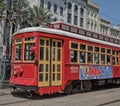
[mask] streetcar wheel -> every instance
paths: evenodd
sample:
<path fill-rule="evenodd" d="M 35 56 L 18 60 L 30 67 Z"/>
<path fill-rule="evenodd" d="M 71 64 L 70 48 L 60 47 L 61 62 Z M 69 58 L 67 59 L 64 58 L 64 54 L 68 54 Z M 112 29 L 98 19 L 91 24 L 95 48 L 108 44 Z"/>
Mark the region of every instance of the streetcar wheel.
<path fill-rule="evenodd" d="M 93 81 L 92 82 L 93 87 L 97 87 L 99 83 L 98 82 L 97 80 Z"/>
<path fill-rule="evenodd" d="M 83 92 L 90 91 L 91 91 L 92 87 L 92 82 L 90 81 L 84 81 L 83 86 L 83 91 L 82 89 Z"/>
<path fill-rule="evenodd" d="M 92 87 L 92 82 L 91 81 L 87 81 L 86 84 L 86 91 L 91 91 Z"/>
<path fill-rule="evenodd" d="M 73 87 L 71 84 L 67 87 L 66 88 L 64 91 L 65 94 L 67 95 L 72 93 Z"/>
<path fill-rule="evenodd" d="M 25 95 L 26 97 L 31 98 L 32 98 L 33 94 L 30 92 L 26 92 Z"/>

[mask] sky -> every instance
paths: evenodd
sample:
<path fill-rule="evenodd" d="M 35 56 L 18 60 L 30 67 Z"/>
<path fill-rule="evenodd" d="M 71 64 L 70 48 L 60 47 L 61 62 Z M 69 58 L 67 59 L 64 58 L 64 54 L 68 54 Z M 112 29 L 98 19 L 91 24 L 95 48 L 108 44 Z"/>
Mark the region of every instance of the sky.
<path fill-rule="evenodd" d="M 111 26 L 114 26 L 120 24 L 120 0 L 91 0 L 95 3 L 98 4 L 100 8 L 99 12 L 99 16 L 104 19 L 106 19 L 111 22 Z"/>

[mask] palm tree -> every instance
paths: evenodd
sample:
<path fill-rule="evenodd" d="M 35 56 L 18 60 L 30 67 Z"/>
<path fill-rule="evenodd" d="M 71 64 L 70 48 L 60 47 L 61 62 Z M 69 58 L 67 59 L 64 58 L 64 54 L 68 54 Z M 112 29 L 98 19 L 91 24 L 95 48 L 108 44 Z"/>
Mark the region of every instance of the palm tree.
<path fill-rule="evenodd" d="M 6 4 L 6 0 L 0 0 L 0 40 L 3 35 L 3 28 L 2 30 L 3 26 L 2 28 L 3 22 L 4 19 L 5 21 L 5 14 L 4 14 L 7 2 Z"/>
<path fill-rule="evenodd" d="M 13 31 L 14 29 L 13 33 L 14 32 L 19 29 L 32 26 L 48 26 L 48 24 L 52 21 L 51 16 L 52 16 L 47 9 L 42 8 L 44 7 L 39 6 L 35 6 L 35 5 L 32 7 L 29 6 L 29 4 L 28 0 L 14 0 L 14 2 L 12 2 L 12 13 L 11 17 L 12 16 L 10 20 L 12 24 L 13 29 L 12 27 Z"/>
<path fill-rule="evenodd" d="M 6 0 L 0 0 L 0 15 L 2 15 L 5 10 L 6 6 Z"/>
<path fill-rule="evenodd" d="M 16 24 L 18 26 L 16 27 L 23 28 L 28 26 L 26 22 L 28 18 L 27 19 L 28 14 L 28 10 L 30 6 L 29 7 L 29 2 L 26 0 L 20 0 L 17 2 L 13 3 L 12 8 L 13 12 L 13 16 L 11 20 L 12 20 L 13 24 Z"/>
<path fill-rule="evenodd" d="M 6 0 L 0 0 L 0 24 L 2 20 L 5 19 L 4 13 L 6 8 Z"/>
<path fill-rule="evenodd" d="M 41 6 L 35 6 L 34 4 L 33 8 L 29 8 L 29 18 L 28 22 L 30 25 L 31 26 L 44 26 L 48 27 L 50 23 L 52 20 L 51 16 L 52 18 L 52 14 L 46 9 L 45 9 Z"/>

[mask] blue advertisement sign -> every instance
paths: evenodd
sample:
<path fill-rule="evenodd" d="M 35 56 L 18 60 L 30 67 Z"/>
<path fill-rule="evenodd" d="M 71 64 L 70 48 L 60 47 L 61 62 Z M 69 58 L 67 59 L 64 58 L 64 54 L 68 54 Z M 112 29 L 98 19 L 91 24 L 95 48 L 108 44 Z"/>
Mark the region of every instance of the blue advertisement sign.
<path fill-rule="evenodd" d="M 113 74 L 112 76 L 112 67 L 110 66 L 80 66 L 80 80 L 94 79 L 99 79 L 112 78 Z"/>

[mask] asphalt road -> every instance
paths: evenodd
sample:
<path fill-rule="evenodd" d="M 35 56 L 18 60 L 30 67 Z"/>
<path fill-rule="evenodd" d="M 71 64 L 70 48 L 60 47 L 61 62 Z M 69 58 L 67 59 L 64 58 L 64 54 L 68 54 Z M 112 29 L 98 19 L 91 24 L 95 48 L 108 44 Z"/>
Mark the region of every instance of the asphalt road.
<path fill-rule="evenodd" d="M 51 95 L 45 95 L 43 96 L 35 95 L 31 98 L 27 98 L 24 94 L 24 92 L 19 91 L 15 93 L 3 95 L 0 96 L 0 106 L 120 106 L 120 85 L 116 86 L 111 85 L 107 86 L 101 86 L 96 88 L 90 92 L 78 93 L 78 91 L 74 91 L 74 93 L 70 95 L 59 94 Z"/>

